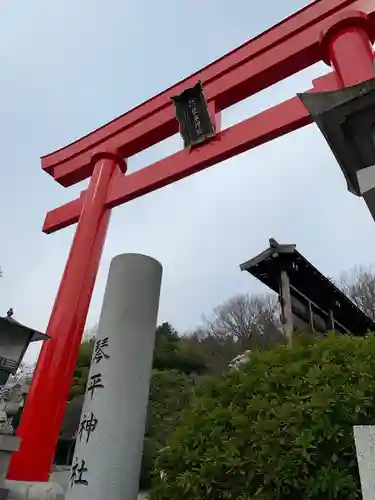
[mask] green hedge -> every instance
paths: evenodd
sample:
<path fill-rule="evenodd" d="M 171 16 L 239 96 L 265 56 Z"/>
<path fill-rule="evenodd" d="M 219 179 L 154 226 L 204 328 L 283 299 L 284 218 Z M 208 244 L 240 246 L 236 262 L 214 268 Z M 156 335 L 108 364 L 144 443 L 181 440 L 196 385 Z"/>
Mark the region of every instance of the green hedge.
<path fill-rule="evenodd" d="M 159 454 L 150 500 L 217 500 L 221 499 L 288 500 L 349 500 L 361 498 L 352 426 L 358 424 L 375 424 L 375 338 L 337 337 L 333 335 L 327 339 L 313 343 L 300 339 L 293 348 L 279 347 L 267 352 L 254 353 L 248 365 L 236 372 L 232 372 L 209 385 L 202 396 L 198 397 L 184 414 L 180 424 L 173 433 L 166 448 Z"/>
<path fill-rule="evenodd" d="M 189 405 L 197 390 L 197 386 L 195 378 L 175 370 L 153 370 L 151 381 L 147 416 L 146 433 L 143 448 L 142 466 L 141 470 L 140 485 L 140 490 L 148 490 L 150 487 L 151 476 L 159 450 L 165 446 L 169 436 L 178 423 L 182 411 Z"/>

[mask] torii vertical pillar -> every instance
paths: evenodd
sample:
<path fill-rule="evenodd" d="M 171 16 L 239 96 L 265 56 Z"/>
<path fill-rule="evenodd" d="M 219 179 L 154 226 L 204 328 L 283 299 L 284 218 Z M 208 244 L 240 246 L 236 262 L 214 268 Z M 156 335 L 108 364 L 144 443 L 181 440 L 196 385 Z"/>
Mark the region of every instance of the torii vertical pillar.
<path fill-rule="evenodd" d="M 60 285 L 46 333 L 51 337 L 49 342 L 45 342 L 40 355 L 27 401 L 17 433 L 21 438 L 22 445 L 19 452 L 13 455 L 7 478 L 28 481 L 48 481 L 62 422 L 68 394 L 90 302 L 110 218 L 110 210 L 105 208 L 105 202 L 109 186 L 118 166 L 124 171 L 125 162 L 115 155 L 109 153 L 93 157 L 95 166 L 86 195 L 69 256 Z"/>
<path fill-rule="evenodd" d="M 333 67 L 336 73 L 339 83 L 341 87 L 349 87 L 370 79 L 375 76 L 374 65 L 374 54 L 371 41 L 371 28 L 365 15 L 360 12 L 355 12 L 338 19 L 337 23 L 333 25 L 322 34 L 321 39 L 322 59 Z"/>

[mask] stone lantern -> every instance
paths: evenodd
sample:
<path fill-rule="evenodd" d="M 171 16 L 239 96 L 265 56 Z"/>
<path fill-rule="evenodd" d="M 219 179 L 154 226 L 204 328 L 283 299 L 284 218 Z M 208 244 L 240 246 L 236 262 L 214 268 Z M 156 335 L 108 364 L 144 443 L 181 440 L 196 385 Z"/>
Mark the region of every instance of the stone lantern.
<path fill-rule="evenodd" d="M 15 398 L 16 393 L 9 387 L 4 387 L 10 375 L 15 374 L 21 362 L 28 347 L 31 342 L 46 340 L 48 336 L 37 331 L 20 323 L 13 318 L 13 311 L 11 308 L 5 317 L 0 317 L 0 500 L 8 498 L 8 491 L 4 483 L 12 453 L 19 450 L 20 438 L 14 435 L 11 420 L 15 413 L 22 404 L 23 398 Z"/>
<path fill-rule="evenodd" d="M 45 340 L 49 338 L 48 336 L 20 323 L 13 318 L 13 309 L 10 309 L 5 317 L 0 317 L 0 386 L 5 385 L 10 375 L 15 374 L 30 343 L 32 342 Z"/>

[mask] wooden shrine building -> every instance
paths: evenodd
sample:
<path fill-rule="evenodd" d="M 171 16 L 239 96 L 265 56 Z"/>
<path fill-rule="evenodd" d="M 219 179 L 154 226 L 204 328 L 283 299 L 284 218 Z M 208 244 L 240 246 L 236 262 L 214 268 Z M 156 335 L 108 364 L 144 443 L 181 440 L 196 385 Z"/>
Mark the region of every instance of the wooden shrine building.
<path fill-rule="evenodd" d="M 278 294 L 281 307 L 281 317 L 285 333 L 290 343 L 295 329 L 323 334 L 330 331 L 334 331 L 341 334 L 350 333 L 357 335 L 364 335 L 370 332 L 375 332 L 375 323 L 365 314 L 328 278 L 319 271 L 300 253 L 296 249 L 296 244 L 280 244 L 271 237 L 269 247 L 258 255 L 244 263 L 240 265 L 240 270 L 248 272 Z"/>

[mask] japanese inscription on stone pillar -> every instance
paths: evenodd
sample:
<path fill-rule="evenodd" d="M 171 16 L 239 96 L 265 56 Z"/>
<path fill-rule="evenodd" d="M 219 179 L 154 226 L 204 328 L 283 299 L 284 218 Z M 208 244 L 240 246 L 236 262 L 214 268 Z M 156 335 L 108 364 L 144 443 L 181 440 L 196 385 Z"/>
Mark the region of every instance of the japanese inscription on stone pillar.
<path fill-rule="evenodd" d="M 90 457 L 85 455 L 85 448 L 97 430 L 100 422 L 94 412 L 89 408 L 92 401 L 94 401 L 98 391 L 105 390 L 105 381 L 101 369 L 102 364 L 106 362 L 110 357 L 108 353 L 109 344 L 108 337 L 95 341 L 91 367 L 87 385 L 85 401 L 76 438 L 76 446 L 77 452 L 75 455 L 71 470 L 70 479 L 70 488 L 89 486 L 89 477 Z"/>

